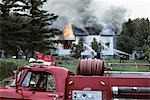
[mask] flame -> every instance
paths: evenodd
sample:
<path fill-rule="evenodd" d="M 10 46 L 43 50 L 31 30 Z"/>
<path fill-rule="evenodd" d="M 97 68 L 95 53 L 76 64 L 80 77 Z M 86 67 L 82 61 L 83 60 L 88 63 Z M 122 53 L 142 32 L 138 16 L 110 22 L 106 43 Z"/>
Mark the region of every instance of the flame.
<path fill-rule="evenodd" d="M 67 40 L 74 40 L 75 38 L 73 32 L 71 23 L 68 23 L 64 28 L 64 32 L 63 30 L 64 35 L 64 39 Z"/>

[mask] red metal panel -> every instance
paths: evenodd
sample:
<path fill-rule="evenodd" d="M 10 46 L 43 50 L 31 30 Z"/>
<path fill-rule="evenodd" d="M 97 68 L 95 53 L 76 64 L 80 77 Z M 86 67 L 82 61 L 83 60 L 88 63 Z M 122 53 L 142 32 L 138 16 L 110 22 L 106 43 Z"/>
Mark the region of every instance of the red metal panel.
<path fill-rule="evenodd" d="M 103 93 L 103 96 L 105 96 L 104 94 L 106 94 L 106 92 L 109 86 L 109 82 L 108 78 L 104 77 L 101 77 L 97 76 L 99 77 L 91 76 L 77 76 L 73 77 L 69 77 L 67 81 L 67 99 L 70 100 L 72 99 L 70 98 L 69 97 L 72 90 L 83 90 L 85 88 L 91 88 L 91 90 L 96 91 L 102 91 Z M 69 85 L 68 83 L 71 81 L 73 81 L 73 83 Z M 104 84 L 101 83 L 103 82 Z"/>
<path fill-rule="evenodd" d="M 111 87 L 114 86 L 119 86 L 136 87 L 150 87 L 150 78 L 132 78 L 114 77 L 98 76 L 77 76 L 73 77 L 69 77 L 67 81 L 67 96 L 68 100 L 72 100 L 69 97 L 71 93 L 72 90 L 83 90 L 85 88 L 91 88 L 91 90 L 98 91 L 102 91 L 103 93 L 103 100 L 111 100 L 111 99 L 113 96 L 111 92 Z M 69 81 L 70 83 L 72 80 L 72 84 L 69 85 Z"/>

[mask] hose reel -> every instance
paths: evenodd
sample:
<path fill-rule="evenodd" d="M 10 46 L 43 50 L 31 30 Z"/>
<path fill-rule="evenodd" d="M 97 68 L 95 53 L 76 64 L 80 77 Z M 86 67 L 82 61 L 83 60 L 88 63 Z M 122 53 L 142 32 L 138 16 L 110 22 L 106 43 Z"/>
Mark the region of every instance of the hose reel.
<path fill-rule="evenodd" d="M 96 75 L 103 76 L 105 68 L 104 61 L 99 59 L 80 59 L 78 63 L 77 71 L 77 75 L 88 75 L 86 76 Z"/>

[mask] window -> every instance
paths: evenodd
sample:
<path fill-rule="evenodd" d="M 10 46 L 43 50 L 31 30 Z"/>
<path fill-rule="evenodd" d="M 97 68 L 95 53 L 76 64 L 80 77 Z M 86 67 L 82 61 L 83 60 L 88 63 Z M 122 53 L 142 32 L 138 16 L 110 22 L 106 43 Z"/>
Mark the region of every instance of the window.
<path fill-rule="evenodd" d="M 21 86 L 26 87 L 30 86 L 29 85 L 30 80 L 31 76 L 31 72 L 28 72 L 24 80 L 23 79 L 23 84 L 22 82 Z"/>
<path fill-rule="evenodd" d="M 52 74 L 44 72 L 28 72 L 24 80 L 21 85 L 21 86 L 26 87 L 30 87 L 30 88 L 42 91 L 55 91 L 55 80 Z"/>
<path fill-rule="evenodd" d="M 18 78 L 17 76 L 18 80 L 19 81 L 24 71 L 25 70 L 21 69 L 19 70 L 18 71 Z M 16 80 L 14 79 L 12 83 L 9 85 L 13 87 L 16 86 Z"/>
<path fill-rule="evenodd" d="M 72 41 L 71 41 L 67 40 L 69 41 L 64 41 L 64 45 L 63 43 L 64 46 L 64 49 L 70 49 L 72 45 Z"/>
<path fill-rule="evenodd" d="M 105 45 L 108 47 L 110 47 L 110 43 L 108 41 Z"/>

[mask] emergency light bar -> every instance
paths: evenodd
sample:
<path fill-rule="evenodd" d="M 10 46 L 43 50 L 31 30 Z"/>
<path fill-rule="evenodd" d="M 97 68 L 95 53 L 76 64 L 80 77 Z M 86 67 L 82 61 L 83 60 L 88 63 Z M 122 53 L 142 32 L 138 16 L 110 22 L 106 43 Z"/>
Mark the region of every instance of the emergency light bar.
<path fill-rule="evenodd" d="M 39 53 L 37 58 L 39 58 L 37 60 L 33 58 L 30 58 L 29 60 L 30 66 L 40 66 L 40 67 L 44 66 L 48 66 L 48 67 L 52 65 L 55 66 L 56 66 L 56 62 L 53 62 L 52 56 L 48 55 L 44 55 L 40 53 L 40 55 Z"/>

